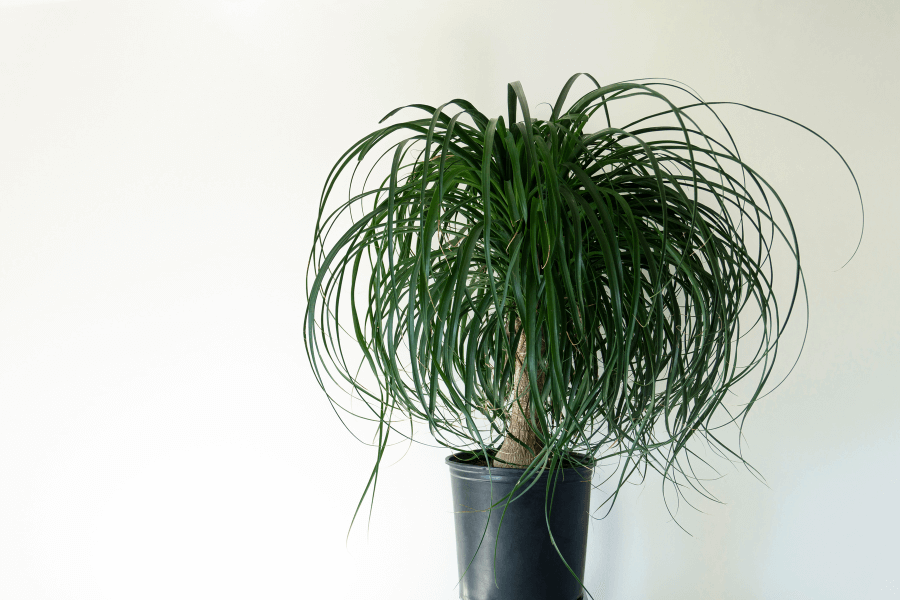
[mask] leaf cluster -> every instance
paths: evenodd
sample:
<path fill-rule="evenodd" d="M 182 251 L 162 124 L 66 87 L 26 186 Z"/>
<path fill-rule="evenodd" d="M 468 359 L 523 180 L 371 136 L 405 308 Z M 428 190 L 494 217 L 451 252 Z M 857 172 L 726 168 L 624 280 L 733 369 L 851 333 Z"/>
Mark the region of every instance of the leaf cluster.
<path fill-rule="evenodd" d="M 565 84 L 547 119 L 532 118 L 521 84 L 508 85 L 508 117 L 489 118 L 460 98 L 437 107 L 415 104 L 392 111 L 383 122 L 405 109 L 424 113 L 421 117 L 385 125 L 359 140 L 335 164 L 322 191 L 310 261 L 304 343 L 316 377 L 340 415 L 350 412 L 376 423 L 378 456 L 369 484 L 373 486 L 388 439 L 402 420 L 425 423 L 437 443 L 455 450 L 496 448 L 506 435 L 510 392 L 515 383 L 514 356 L 521 335 L 528 340 L 526 366 L 531 383 L 545 375 L 543 388 L 532 383 L 533 420 L 543 446 L 531 466 L 536 472 L 575 452 L 597 461 L 617 456 L 623 464 L 614 496 L 631 474 L 653 468 L 669 479 L 691 471 L 689 441 L 697 435 L 739 461 L 739 455 L 719 440 L 714 415 L 737 382 L 749 381 L 747 401 L 724 420 L 740 425 L 770 379 L 783 328 L 805 297 L 797 238 L 783 202 L 764 178 L 744 162 L 714 108 L 682 85 L 667 81 L 633 81 L 602 85 L 587 74 L 594 88 L 566 106 L 576 74 Z M 779 243 L 788 273 L 788 292 L 776 302 L 772 250 Z M 614 125 L 610 109 L 623 102 L 652 108 L 627 124 Z M 365 406 L 360 414 L 341 404 L 335 386 Z M 722 132 L 717 140 L 701 128 L 698 110 Z M 690 102 L 676 106 L 669 92 L 690 95 Z M 352 189 L 364 173 L 362 189 Z"/>

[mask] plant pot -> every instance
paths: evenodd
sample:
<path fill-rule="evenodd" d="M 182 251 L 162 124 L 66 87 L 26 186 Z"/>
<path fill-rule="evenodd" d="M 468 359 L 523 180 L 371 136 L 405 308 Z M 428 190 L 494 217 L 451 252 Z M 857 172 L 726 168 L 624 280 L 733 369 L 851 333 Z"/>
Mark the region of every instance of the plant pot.
<path fill-rule="evenodd" d="M 557 547 L 551 541 L 545 514 L 548 474 L 544 472 L 528 491 L 517 490 L 508 506 L 497 502 L 513 490 L 524 469 L 489 468 L 463 461 L 473 453 L 462 452 L 447 457 L 446 462 L 450 468 L 455 523 L 460 596 L 464 600 L 576 600 L 583 597 L 582 581 L 584 576 L 589 515 L 592 468 L 565 468 L 554 473 L 555 489 L 551 486 L 552 503 L 548 506 L 550 530 Z M 557 548 L 568 564 L 568 569 L 557 552 Z"/>

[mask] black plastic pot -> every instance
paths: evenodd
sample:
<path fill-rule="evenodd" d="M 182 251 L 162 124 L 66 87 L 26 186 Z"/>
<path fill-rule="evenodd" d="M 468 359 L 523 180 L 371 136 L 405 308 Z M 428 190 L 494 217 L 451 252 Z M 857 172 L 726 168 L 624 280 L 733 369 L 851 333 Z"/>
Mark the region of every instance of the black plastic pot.
<path fill-rule="evenodd" d="M 460 598 L 464 600 L 576 600 L 583 597 L 583 589 L 578 580 L 584 579 L 592 468 L 565 468 L 554 475 L 556 485 L 549 511 L 550 530 L 558 548 L 572 572 L 578 575 L 577 580 L 562 561 L 551 541 L 545 516 L 545 503 L 548 473 L 543 473 L 533 487 L 520 496 L 521 488 L 515 494 L 504 515 L 505 502 L 489 509 L 513 489 L 524 470 L 495 468 L 463 462 L 472 453 L 458 453 L 445 458 L 450 468 L 456 535 Z"/>

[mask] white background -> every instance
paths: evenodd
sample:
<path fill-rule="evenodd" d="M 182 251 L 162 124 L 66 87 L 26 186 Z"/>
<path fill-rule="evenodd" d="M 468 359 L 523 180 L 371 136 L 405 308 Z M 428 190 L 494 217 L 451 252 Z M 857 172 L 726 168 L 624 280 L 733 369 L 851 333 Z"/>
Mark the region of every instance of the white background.
<path fill-rule="evenodd" d="M 506 83 L 521 79 L 532 105 L 553 100 L 569 74 L 586 70 L 605 83 L 637 77 L 672 77 L 692 85 L 708 100 L 735 100 L 784 114 L 811 126 L 839 148 L 856 172 L 865 198 L 865 236 L 855 260 L 839 271 L 855 246 L 862 220 L 852 181 L 835 155 L 811 135 L 776 120 L 735 108 L 722 110 L 746 158 L 781 191 L 797 226 L 810 296 L 810 334 L 802 358 L 788 382 L 756 406 L 745 428 L 746 456 L 765 476 L 768 488 L 743 470 L 727 467 L 712 489 L 725 504 L 699 503 L 704 515 L 682 507 L 678 517 L 692 537 L 670 522 L 656 478 L 627 490 L 609 518 L 591 525 L 587 589 L 602 599 L 898 599 L 900 456 L 898 207 L 900 6 L 896 1 L 477 2 L 473 1 L 308 2 L 265 0 L 38 3 L 0 0 L 0 599 L 305 598 L 448 600 L 458 597 L 446 452 L 416 447 L 382 473 L 372 518 L 346 531 L 375 455 L 345 432 L 310 375 L 300 337 L 307 261 L 319 190 L 334 159 L 396 105 L 468 98 L 489 115 L 505 114 Z"/>

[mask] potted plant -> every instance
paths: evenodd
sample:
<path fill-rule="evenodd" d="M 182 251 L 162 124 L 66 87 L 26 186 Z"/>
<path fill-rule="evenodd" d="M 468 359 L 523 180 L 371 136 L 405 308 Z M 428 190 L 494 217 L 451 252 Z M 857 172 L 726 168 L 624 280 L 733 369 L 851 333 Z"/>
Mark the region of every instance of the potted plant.
<path fill-rule="evenodd" d="M 489 118 L 463 99 L 435 107 L 415 104 L 390 112 L 382 122 L 405 108 L 425 113 L 420 118 L 389 124 L 360 139 L 335 163 L 322 192 L 309 267 L 305 344 L 313 371 L 332 403 L 346 411 L 333 390 L 357 399 L 377 429 L 377 456 L 363 499 L 374 486 L 389 436 L 411 436 L 397 421 L 422 423 L 437 442 L 450 450 L 462 599 L 552 599 L 581 598 L 592 469 L 600 461 L 618 457 L 617 486 L 605 502 L 610 508 L 628 477 L 653 468 L 676 486 L 703 487 L 690 472 L 691 440 L 699 438 L 742 460 L 717 437 L 726 394 L 741 385 L 746 401 L 725 420 L 740 425 L 769 380 L 783 329 L 805 295 L 796 236 L 782 200 L 761 175 L 744 163 L 713 106 L 672 81 L 631 81 L 602 86 L 587 74 L 595 88 L 566 105 L 576 75 L 568 80 L 546 119 L 532 118 L 521 84 L 508 85 L 508 117 Z M 624 102 L 646 111 L 626 124 L 615 123 L 610 115 Z M 776 301 L 775 291 L 785 265 L 791 272 L 786 294 Z M 773 265 L 772 249 L 780 244 L 784 264 Z M 690 95 L 686 105 L 670 101 L 671 92 Z M 714 139 L 703 119 L 723 132 Z"/>

